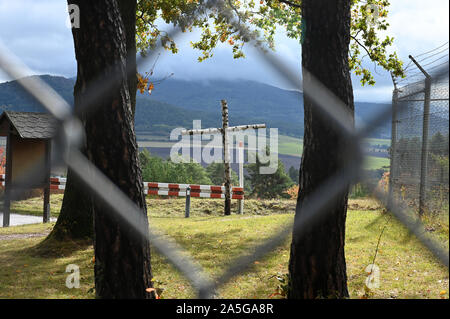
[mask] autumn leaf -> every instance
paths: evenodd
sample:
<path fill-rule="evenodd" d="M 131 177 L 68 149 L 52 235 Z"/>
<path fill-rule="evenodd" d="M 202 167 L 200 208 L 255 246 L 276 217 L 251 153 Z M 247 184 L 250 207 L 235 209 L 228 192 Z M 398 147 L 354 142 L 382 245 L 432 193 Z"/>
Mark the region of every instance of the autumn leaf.
<path fill-rule="evenodd" d="M 156 299 L 160 299 L 160 298 L 155 288 L 146 288 L 146 292 L 150 293 L 152 292 L 156 293 L 155 294 Z"/>
<path fill-rule="evenodd" d="M 221 35 L 220 40 L 222 43 L 226 41 L 227 39 L 227 34 L 225 33 Z"/>
<path fill-rule="evenodd" d="M 148 79 L 143 77 L 138 73 L 137 74 L 137 78 L 138 82 L 137 85 L 137 89 L 141 92 L 139 93 L 144 94 L 146 88 L 148 83 Z"/>
<path fill-rule="evenodd" d="M 154 88 L 154 84 L 151 82 L 148 87 L 148 92 L 151 96 L 152 91 Z"/>

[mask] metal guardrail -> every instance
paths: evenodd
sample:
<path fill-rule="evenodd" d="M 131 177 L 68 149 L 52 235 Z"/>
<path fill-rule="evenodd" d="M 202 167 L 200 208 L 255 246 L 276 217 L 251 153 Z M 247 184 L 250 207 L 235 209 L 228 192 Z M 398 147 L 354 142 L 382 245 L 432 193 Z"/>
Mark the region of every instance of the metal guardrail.
<path fill-rule="evenodd" d="M 287 236 L 291 234 L 294 228 L 299 233 L 319 222 L 327 210 L 324 209 L 336 195 L 347 189 L 348 185 L 362 179 L 361 168 L 363 157 L 361 141 L 386 120 L 390 119 L 391 113 L 390 107 L 383 110 L 361 129 L 353 130 L 351 115 L 341 101 L 329 90 L 304 69 L 303 92 L 319 106 L 323 117 L 338 126 L 351 148 L 346 150 L 349 157 L 348 165 L 331 177 L 314 192 L 302 209 L 302 217 L 294 224 L 289 224 L 247 254 L 237 257 L 222 274 L 212 279 L 186 251 L 170 241 L 162 240 L 153 227 L 145 229 L 140 221 L 140 210 L 132 201 L 80 152 L 79 147 L 83 133 L 83 127 L 77 118 L 78 112 L 92 111 L 95 107 L 96 101 L 109 91 L 117 81 L 123 80 L 121 76 L 111 77 L 101 77 L 88 88 L 84 106 L 74 114 L 70 106 L 45 83 L 36 78 L 24 78 L 29 70 L 2 45 L 0 45 L 0 68 L 12 78 L 18 79 L 19 84 L 42 104 L 59 122 L 59 131 L 54 138 L 58 156 L 51 159 L 53 163 L 65 162 L 90 191 L 95 199 L 107 203 L 111 213 L 121 218 L 126 225 L 142 236 L 146 237 L 152 245 L 188 279 L 200 298 L 213 298 L 217 289 L 239 273 L 251 267 L 256 260 L 260 260 L 274 249 L 282 244 Z M 377 192 L 376 196 L 386 204 L 396 218 L 401 222 L 448 268 L 449 261 L 448 252 L 437 242 L 427 236 L 420 221 L 412 221 L 402 204 L 394 200 L 388 201 L 387 194 Z M 300 77 L 279 59 L 262 48 L 258 41 L 250 41 L 257 48 L 266 64 L 294 86 L 301 89 Z M 235 16 L 234 11 L 226 6 L 224 1 L 205 1 L 205 10 L 213 7 L 220 11 L 231 25 L 252 40 L 250 32 Z M 154 56 L 150 53 L 138 59 L 138 65 Z M 168 35 L 172 38 L 177 37 L 181 30 L 177 29 Z M 34 171 L 26 177 L 32 180 L 34 175 L 39 177 L 39 172 Z M 11 191 L 8 198 L 13 199 L 19 194 Z M 444 68 L 437 77 L 449 72 L 448 67 Z M 17 182 L 26 185 L 26 180 Z"/>

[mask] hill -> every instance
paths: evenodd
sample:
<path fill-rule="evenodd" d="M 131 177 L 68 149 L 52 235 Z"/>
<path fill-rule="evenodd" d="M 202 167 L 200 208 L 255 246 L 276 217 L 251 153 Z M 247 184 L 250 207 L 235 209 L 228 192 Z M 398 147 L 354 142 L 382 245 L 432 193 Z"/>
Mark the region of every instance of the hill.
<path fill-rule="evenodd" d="M 152 95 L 138 93 L 137 98 L 136 117 L 136 129 L 138 134 L 155 135 L 168 137 L 171 130 L 176 127 L 191 128 L 193 119 L 202 119 L 202 127 L 216 127 L 221 125 L 220 99 L 224 99 L 228 101 L 230 112 L 230 125 L 237 125 L 255 123 L 266 123 L 269 127 L 278 128 L 280 134 L 296 137 L 303 137 L 303 97 L 301 92 L 285 90 L 265 84 L 246 80 L 227 81 L 223 80 L 199 81 L 188 81 L 173 79 L 168 79 L 155 87 Z M 16 81 L 0 83 L 0 104 L 14 110 L 21 111 L 44 112 L 43 108 L 27 93 L 22 90 Z M 66 99 L 69 103 L 73 105 L 73 88 L 75 80 L 57 76 L 43 75 L 40 77 Z M 370 119 L 376 111 L 381 110 L 386 105 L 374 103 L 356 102 L 355 109 L 358 125 Z M 371 136 L 385 138 L 390 136 L 390 123 L 388 121 Z"/>
<path fill-rule="evenodd" d="M 152 96 L 146 95 L 144 99 L 163 101 L 193 111 L 206 111 L 213 114 L 220 119 L 220 99 L 227 99 L 230 112 L 230 124 L 235 125 L 254 123 L 267 123 L 269 127 L 278 127 L 281 134 L 297 137 L 303 137 L 303 96 L 302 92 L 281 89 L 270 85 L 253 81 L 243 80 L 230 81 L 226 80 L 192 81 L 173 79 L 168 79 L 157 86 Z M 370 120 L 376 113 L 389 105 L 377 103 L 361 102 L 355 102 L 356 124 L 361 125 Z M 388 120 L 371 137 L 390 138 L 390 121 Z"/>
<path fill-rule="evenodd" d="M 17 81 L 10 81 L 8 82 L 0 83 L 0 105 L 3 109 L 27 112 L 45 112 L 45 109 L 30 95 L 21 87 Z M 38 77 L 45 82 L 66 100 L 69 104 L 73 104 L 73 91 L 75 80 L 57 76 L 43 75 Z"/>

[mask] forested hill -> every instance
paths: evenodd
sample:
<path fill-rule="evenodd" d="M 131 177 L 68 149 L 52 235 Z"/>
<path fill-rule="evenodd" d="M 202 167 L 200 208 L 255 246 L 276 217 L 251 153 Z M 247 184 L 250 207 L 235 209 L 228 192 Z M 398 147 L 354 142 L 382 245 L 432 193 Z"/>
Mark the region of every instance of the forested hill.
<path fill-rule="evenodd" d="M 0 83 L 0 106 L 5 107 L 9 110 L 29 112 L 44 112 L 43 107 L 20 86 L 17 81 L 12 81 L 8 82 Z M 44 81 L 63 97 L 67 101 L 71 104 L 73 103 L 73 91 L 75 80 L 62 77 L 43 75 L 39 77 Z"/>
<path fill-rule="evenodd" d="M 215 127 L 221 124 L 220 99 L 227 99 L 229 106 L 230 125 L 234 125 L 258 123 L 265 123 L 270 127 L 278 128 L 280 134 L 301 137 L 303 133 L 303 98 L 300 92 L 285 90 L 257 82 L 244 80 L 227 81 L 223 80 L 197 81 L 186 81 L 174 79 L 168 79 L 155 87 L 151 95 L 137 93 L 136 122 L 137 133 L 145 131 L 147 135 L 159 135 L 168 137 L 171 130 L 176 127 L 191 128 L 193 119 L 202 119 L 202 127 Z M 39 112 L 44 111 L 41 106 L 19 87 L 16 81 L 0 83 L 0 106 L 7 106 L 10 110 Z M 44 75 L 40 77 L 66 99 L 69 103 L 73 103 L 73 87 L 76 80 L 55 76 Z M 355 106 L 357 119 L 357 125 L 371 118 L 373 114 L 382 109 L 383 104 L 357 102 Z M 390 137 L 390 124 L 387 120 L 385 124 L 372 137 Z"/>

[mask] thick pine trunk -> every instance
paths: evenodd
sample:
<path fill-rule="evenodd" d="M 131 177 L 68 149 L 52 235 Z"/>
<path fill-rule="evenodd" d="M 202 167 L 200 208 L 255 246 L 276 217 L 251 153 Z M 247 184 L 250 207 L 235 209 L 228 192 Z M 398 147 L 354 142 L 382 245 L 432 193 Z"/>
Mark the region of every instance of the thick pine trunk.
<path fill-rule="evenodd" d="M 346 266 L 344 251 L 346 214 L 347 208 L 347 189 L 335 199 L 323 218 L 317 223 L 307 228 L 307 232 L 299 233 L 294 228 L 289 265 L 290 281 L 289 298 L 341 298 L 348 297 Z M 302 0 L 302 18 L 307 26 L 302 49 L 302 65 L 347 105 L 352 115 L 354 110 L 352 87 L 348 61 L 348 52 L 350 37 L 350 0 Z M 300 183 L 295 220 L 299 222 L 302 212 L 302 207 L 310 195 L 325 181 L 336 173 L 345 162 L 345 154 L 342 150 L 346 143 L 341 139 L 339 130 L 319 113 L 316 104 L 305 96 L 304 100 L 305 120 L 304 146 L 300 171 Z"/>
<path fill-rule="evenodd" d="M 134 122 L 134 118 L 136 103 L 137 81 L 136 51 L 137 53 L 136 42 L 136 20 L 137 0 L 118 0 L 119 8 L 124 26 L 125 26 L 125 31 L 127 54 L 127 58 L 128 86 L 130 94 L 130 98 L 132 113 Z"/>
<path fill-rule="evenodd" d="M 61 209 L 56 223 L 43 245 L 47 244 L 51 241 L 59 241 L 83 239 L 93 239 L 93 219 L 91 211 L 91 203 L 89 194 L 83 191 L 83 185 L 77 178 L 75 174 L 69 169 L 67 177 L 67 181 Z"/>
<path fill-rule="evenodd" d="M 69 239 L 74 239 L 93 238 L 93 218 L 90 200 L 88 194 L 83 193 L 84 188 L 83 184 L 76 180 L 75 175 L 68 169 L 67 181 L 63 201 L 58 219 L 51 233 L 48 237 L 44 245 L 50 240 L 62 241 Z M 136 42 L 135 38 L 136 18 L 136 0 L 119 0 L 119 9 L 125 28 L 126 45 L 128 57 L 127 62 L 127 69 L 135 71 L 129 71 L 128 84 L 131 106 L 134 122 L 134 116 L 136 100 L 137 82 L 136 71 Z M 81 89 L 80 87 L 81 83 L 76 82 L 74 95 L 76 96 Z"/>
<path fill-rule="evenodd" d="M 126 51 L 124 27 L 120 14 L 117 0 L 98 0 L 94 1 L 69 1 L 80 6 L 81 18 L 81 28 L 73 30 L 76 56 L 78 64 L 77 88 L 80 97 L 75 103 L 83 103 L 83 92 L 90 83 L 105 72 L 118 72 L 124 76 L 124 80 L 110 91 L 110 95 L 105 97 L 95 111 L 83 120 L 87 135 L 86 152 L 89 159 L 134 202 L 142 209 L 141 223 L 148 224 L 141 172 L 138 162 L 138 149 L 133 124 L 131 105 L 126 75 Z M 150 249 L 147 239 L 132 234 L 135 232 L 113 215 L 108 208 L 95 201 L 92 207 L 94 219 L 95 279 L 96 297 L 105 298 L 147 298 L 153 296 L 145 290 L 151 286 Z"/>

